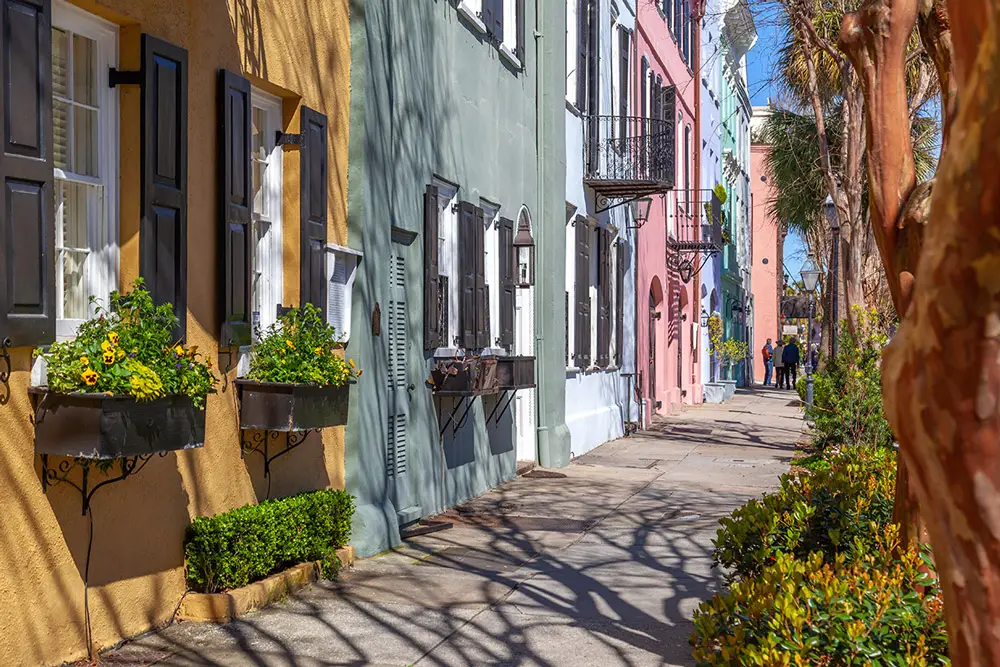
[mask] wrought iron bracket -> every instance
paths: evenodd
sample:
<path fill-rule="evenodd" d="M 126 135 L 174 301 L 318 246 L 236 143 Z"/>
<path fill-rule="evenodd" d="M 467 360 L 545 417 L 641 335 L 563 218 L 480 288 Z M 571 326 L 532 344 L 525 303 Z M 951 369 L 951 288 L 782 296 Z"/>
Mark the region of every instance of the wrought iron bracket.
<path fill-rule="evenodd" d="M 269 477 L 271 463 L 278 458 L 290 452 L 306 441 L 312 430 L 298 431 L 285 431 L 285 447 L 271 453 L 270 441 L 277 441 L 281 432 L 265 430 L 241 430 L 241 458 L 250 453 L 258 453 L 264 458 L 264 476 Z M 247 433 L 256 434 L 248 437 Z"/>
<path fill-rule="evenodd" d="M 302 137 L 301 133 L 287 133 L 277 130 L 275 137 L 275 146 L 301 146 L 302 142 Z"/>
<path fill-rule="evenodd" d="M 486 419 L 487 424 L 494 419 L 494 414 L 495 416 L 494 424 L 499 424 L 503 417 L 509 409 L 517 393 L 517 389 L 505 390 L 499 397 L 495 406 Z M 496 413 L 502 403 L 504 407 L 499 412 L 499 414 Z"/>
<path fill-rule="evenodd" d="M 142 85 L 142 70 L 128 71 L 119 70 L 112 66 L 109 70 L 109 75 L 108 80 L 110 89 L 122 85 Z"/>
<path fill-rule="evenodd" d="M 124 480 L 140 472 L 154 456 L 164 457 L 170 452 L 161 452 L 144 455 L 119 458 L 110 462 L 110 467 L 105 472 L 110 473 L 117 463 L 119 471 L 116 476 L 107 478 L 91 486 L 90 469 L 99 466 L 97 459 L 59 457 L 63 459 L 54 467 L 49 466 L 49 455 L 41 454 L 41 484 L 43 493 L 47 492 L 48 488 L 60 484 L 66 484 L 74 488 L 80 493 L 82 501 L 82 515 L 86 516 L 90 508 L 93 496 L 102 487 Z M 72 481 L 71 476 L 76 467 L 81 469 L 80 482 Z"/>
<path fill-rule="evenodd" d="M 596 208 L 595 213 L 601 213 L 630 203 L 651 195 L 648 193 L 644 193 L 631 196 L 606 196 L 599 193 L 596 197 Z M 645 221 L 637 225 L 628 225 L 627 229 L 638 229 L 642 227 Z"/>
<path fill-rule="evenodd" d="M 9 401 L 11 393 L 9 383 L 11 372 L 11 364 L 9 348 L 13 345 L 10 337 L 5 337 L 0 343 L 0 373 L 0 383 L 3 387 L 3 395 L 0 395 L 0 405 L 5 405 Z"/>
<path fill-rule="evenodd" d="M 469 414 L 476 397 L 474 396 L 460 396 L 452 409 L 450 414 L 442 427 L 440 428 L 439 437 L 443 436 L 449 425 L 454 425 L 452 431 L 453 435 L 464 426 L 468 419 Z M 465 410 L 460 418 L 456 421 L 455 416 L 461 408 L 464 403 L 466 405 Z M 440 407 L 439 409 L 439 422 L 440 420 Z M 468 402 L 466 404 L 466 398 L 468 398 Z"/>

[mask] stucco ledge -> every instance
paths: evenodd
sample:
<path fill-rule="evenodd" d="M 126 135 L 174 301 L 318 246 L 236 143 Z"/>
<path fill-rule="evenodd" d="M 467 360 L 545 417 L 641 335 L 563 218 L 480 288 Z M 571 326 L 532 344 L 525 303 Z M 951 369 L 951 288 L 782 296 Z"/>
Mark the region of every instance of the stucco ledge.
<path fill-rule="evenodd" d="M 176 618 L 180 621 L 226 623 L 249 612 L 262 608 L 285 598 L 292 593 L 318 580 L 321 572 L 320 562 L 310 562 L 297 565 L 250 585 L 229 591 L 214 594 L 187 592 L 179 605 Z M 354 549 L 350 545 L 337 550 L 336 554 L 343 567 L 350 567 L 354 561 Z"/>

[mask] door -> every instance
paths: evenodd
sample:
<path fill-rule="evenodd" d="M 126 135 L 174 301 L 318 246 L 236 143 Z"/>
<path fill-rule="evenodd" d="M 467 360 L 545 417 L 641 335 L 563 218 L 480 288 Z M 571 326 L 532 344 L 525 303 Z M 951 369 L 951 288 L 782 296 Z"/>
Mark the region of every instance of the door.
<path fill-rule="evenodd" d="M 648 326 L 649 334 L 648 375 L 648 381 L 649 397 L 651 404 L 651 409 L 655 411 L 656 405 L 656 324 L 659 316 L 651 299 L 649 314 L 649 322 Z"/>
<path fill-rule="evenodd" d="M 386 473 L 391 497 L 401 524 L 413 522 L 420 517 L 420 509 L 415 502 L 409 468 L 409 396 L 413 388 L 409 379 L 408 364 L 409 326 L 407 307 L 405 254 L 407 246 L 393 241 L 390 257 L 386 332 L 388 352 L 388 375 Z"/>
<path fill-rule="evenodd" d="M 537 461 L 536 440 L 536 389 L 522 389 L 515 394 L 516 446 L 517 460 Z M 521 356 L 534 356 L 533 288 L 521 288 L 516 291 L 515 328 L 514 354 Z"/>

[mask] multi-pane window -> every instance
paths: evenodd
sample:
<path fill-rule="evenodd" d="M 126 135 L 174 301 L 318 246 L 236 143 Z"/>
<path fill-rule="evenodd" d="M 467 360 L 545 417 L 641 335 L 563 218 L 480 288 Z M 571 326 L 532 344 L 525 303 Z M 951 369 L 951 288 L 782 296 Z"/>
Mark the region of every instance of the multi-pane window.
<path fill-rule="evenodd" d="M 54 206 L 56 226 L 57 337 L 71 337 L 79 324 L 93 314 L 92 297 L 107 305 L 107 295 L 117 287 L 118 263 L 117 232 L 117 191 L 118 98 L 116 90 L 109 87 L 107 81 L 108 68 L 116 64 L 117 32 L 113 25 L 62 2 L 53 4 L 52 65 L 54 184 Z"/>
<path fill-rule="evenodd" d="M 276 320 L 277 306 L 281 303 L 283 285 L 282 272 L 282 150 L 276 143 L 276 136 L 281 127 L 281 99 L 255 88 L 252 91 L 251 150 L 253 189 L 253 236 L 255 244 L 252 292 L 253 321 L 255 330 L 264 330 Z"/>

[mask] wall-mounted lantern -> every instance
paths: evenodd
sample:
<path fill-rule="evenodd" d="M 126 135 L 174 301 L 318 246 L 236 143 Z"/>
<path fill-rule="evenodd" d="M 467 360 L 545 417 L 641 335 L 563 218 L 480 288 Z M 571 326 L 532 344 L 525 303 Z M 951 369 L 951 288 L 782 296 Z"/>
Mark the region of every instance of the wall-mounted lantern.
<path fill-rule="evenodd" d="M 709 323 L 709 314 L 704 307 L 701 310 L 701 325 L 703 328 L 707 328 Z"/>
<path fill-rule="evenodd" d="M 639 198 L 629 202 L 629 205 L 634 224 L 633 228 L 637 229 L 642 227 L 648 219 L 652 202 L 652 198 L 647 196 Z"/>
<path fill-rule="evenodd" d="M 535 280 L 535 254 L 534 243 L 531 231 L 530 217 L 526 209 L 522 208 L 518 221 L 518 228 L 513 240 L 513 244 L 515 251 L 518 287 L 525 288 L 532 286 Z"/>

